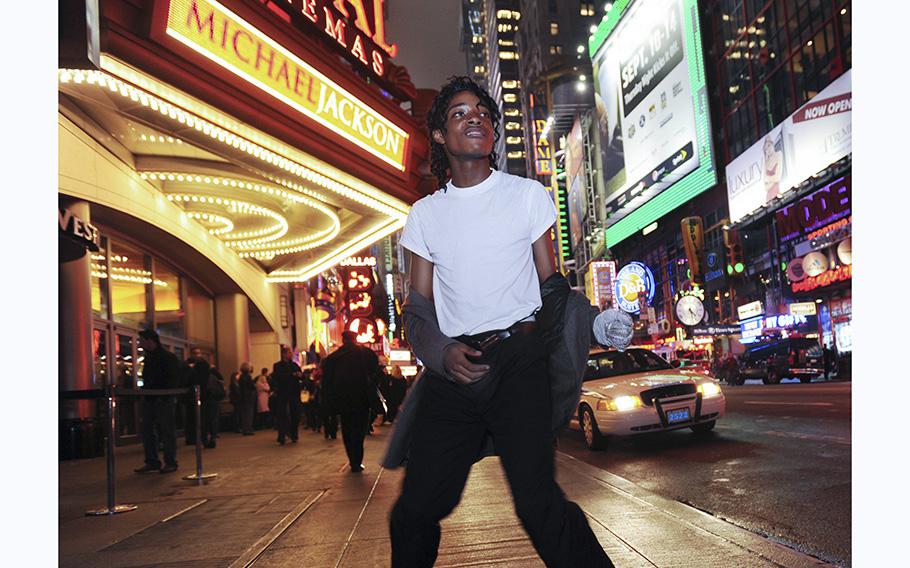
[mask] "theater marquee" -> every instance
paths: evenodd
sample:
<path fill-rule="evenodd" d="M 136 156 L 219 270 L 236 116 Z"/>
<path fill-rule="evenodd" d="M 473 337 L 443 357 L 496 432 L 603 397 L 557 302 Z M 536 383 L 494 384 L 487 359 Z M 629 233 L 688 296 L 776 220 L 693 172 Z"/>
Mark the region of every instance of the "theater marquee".
<path fill-rule="evenodd" d="M 407 133 L 288 50 L 214 0 L 172 0 L 168 7 L 166 34 L 226 69 L 399 170 L 404 172 L 408 138 Z"/>

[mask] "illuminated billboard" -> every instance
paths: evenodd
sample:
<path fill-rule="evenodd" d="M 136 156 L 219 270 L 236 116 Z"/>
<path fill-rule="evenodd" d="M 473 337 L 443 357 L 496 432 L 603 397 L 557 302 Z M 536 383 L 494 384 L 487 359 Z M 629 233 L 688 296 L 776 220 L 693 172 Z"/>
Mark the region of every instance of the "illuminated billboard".
<path fill-rule="evenodd" d="M 583 155 L 583 144 L 580 120 L 576 119 L 573 127 L 566 139 L 565 159 L 566 184 L 568 195 L 568 200 L 570 227 L 571 244 L 574 250 L 579 250 L 584 236 L 584 223 L 587 216 L 588 206 L 586 196 L 586 188 L 584 178 L 585 169 Z"/>
<path fill-rule="evenodd" d="M 711 145 L 709 111 L 696 0 L 618 0 L 589 42 L 595 81 L 596 116 L 600 134 L 607 228 L 607 246 L 615 245 L 715 184 L 717 177 Z"/>
<path fill-rule="evenodd" d="M 292 52 L 214 0 L 172 0 L 168 5 L 166 34 L 220 66 L 400 171 L 404 171 L 409 135 L 385 116 L 354 96 Z"/>
<path fill-rule="evenodd" d="M 815 174 L 852 152 L 852 70 L 848 70 L 749 148 L 726 165 L 726 173 L 730 220 L 736 222 L 770 204 Z"/>

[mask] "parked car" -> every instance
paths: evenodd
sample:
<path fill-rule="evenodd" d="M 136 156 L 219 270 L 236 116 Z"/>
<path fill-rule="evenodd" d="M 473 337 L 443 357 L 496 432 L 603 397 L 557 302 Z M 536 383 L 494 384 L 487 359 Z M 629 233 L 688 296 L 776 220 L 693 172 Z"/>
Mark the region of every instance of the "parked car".
<path fill-rule="evenodd" d="M 825 372 L 824 353 L 817 340 L 805 338 L 786 338 L 775 340 L 765 341 L 749 345 L 740 358 L 739 371 L 739 380 L 743 381 L 748 378 L 761 378 L 765 384 L 779 384 L 782 378 L 797 378 L 805 384 Z"/>
<path fill-rule="evenodd" d="M 698 433 L 710 432 L 725 412 L 725 397 L 716 381 L 702 372 L 675 367 L 647 349 L 630 348 L 623 352 L 611 349 L 594 351 L 590 354 L 577 413 L 570 426 L 581 429 L 590 450 L 605 450 L 611 436 L 624 436 L 689 428 Z"/>

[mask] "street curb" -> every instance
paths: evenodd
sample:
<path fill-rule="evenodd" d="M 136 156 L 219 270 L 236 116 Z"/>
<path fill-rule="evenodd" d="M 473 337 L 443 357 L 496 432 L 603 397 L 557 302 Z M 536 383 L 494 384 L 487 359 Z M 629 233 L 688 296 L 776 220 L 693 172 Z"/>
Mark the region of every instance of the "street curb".
<path fill-rule="evenodd" d="M 562 452 L 556 452 L 559 465 L 594 480 L 627 499 L 633 499 L 654 508 L 660 513 L 670 517 L 676 522 L 693 527 L 714 537 L 739 547 L 780 566 L 798 568 L 809 566 L 836 566 L 759 535 L 686 504 L 653 493 L 626 479 L 586 463 Z"/>

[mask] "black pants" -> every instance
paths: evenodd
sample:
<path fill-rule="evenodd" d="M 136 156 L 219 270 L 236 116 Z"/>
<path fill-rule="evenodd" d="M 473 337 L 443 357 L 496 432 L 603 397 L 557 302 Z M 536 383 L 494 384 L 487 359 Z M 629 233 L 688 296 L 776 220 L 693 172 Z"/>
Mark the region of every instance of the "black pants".
<path fill-rule="evenodd" d="M 316 432 L 321 431 L 321 413 L 319 405 L 315 400 L 312 399 L 306 406 L 306 427 Z"/>
<path fill-rule="evenodd" d="M 220 401 L 213 401 L 202 401 L 201 408 L 201 418 L 202 422 L 201 427 L 202 443 L 210 447 L 214 448 L 219 429 L 220 405 Z"/>
<path fill-rule="evenodd" d="M 352 468 L 356 468 L 362 465 L 364 450 L 364 442 L 367 430 L 368 414 L 368 409 L 362 409 L 362 410 L 350 412 L 342 412 L 340 415 L 342 436 L 349 463 Z"/>
<path fill-rule="evenodd" d="M 242 412 L 241 403 L 239 399 L 231 400 L 232 410 L 232 426 L 233 430 L 237 433 L 241 433 L 241 420 Z"/>
<path fill-rule="evenodd" d="M 300 406 L 299 398 L 278 396 L 276 402 L 278 433 L 278 440 L 283 441 L 288 437 L 292 440 L 298 440 L 298 430 L 300 418 Z"/>
<path fill-rule="evenodd" d="M 253 422 L 256 410 L 256 398 L 251 399 L 245 399 L 241 401 L 241 420 L 240 424 L 242 433 L 253 433 Z"/>
<path fill-rule="evenodd" d="M 159 436 L 160 432 L 160 441 L 163 446 L 163 456 L 165 465 L 176 465 L 176 399 L 171 396 L 148 396 L 143 398 L 142 411 L 142 440 L 144 448 L 146 465 L 161 467 L 161 462 L 158 454 Z"/>
<path fill-rule="evenodd" d="M 390 515 L 392 566 L 396 568 L 430 568 L 436 560 L 440 538 L 440 521 L 457 506 L 471 467 L 478 455 L 487 431 L 491 434 L 511 489 L 517 514 L 540 556 L 549 567 L 613 567 L 611 562 L 593 534 L 582 511 L 575 503 L 568 501 L 554 479 L 554 436 L 550 428 L 551 408 L 545 344 L 536 333 L 509 338 L 485 356 L 494 369 L 487 377 L 469 386 L 460 385 L 435 374 L 428 374 L 416 413 L 406 473 L 401 494 Z"/>
<path fill-rule="evenodd" d="M 322 410 L 322 417 L 324 433 L 326 439 L 330 438 L 335 439 L 337 435 L 338 427 L 338 415 L 331 410 Z"/>

